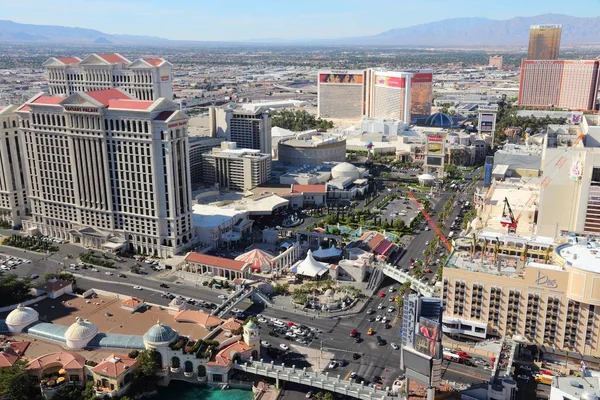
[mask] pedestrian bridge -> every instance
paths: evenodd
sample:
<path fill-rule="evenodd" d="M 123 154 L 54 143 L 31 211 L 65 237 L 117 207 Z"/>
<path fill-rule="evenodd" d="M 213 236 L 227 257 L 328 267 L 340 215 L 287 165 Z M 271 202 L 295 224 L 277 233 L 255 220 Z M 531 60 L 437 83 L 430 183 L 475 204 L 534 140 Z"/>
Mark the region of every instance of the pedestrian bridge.
<path fill-rule="evenodd" d="M 251 296 L 261 302 L 267 307 L 272 305 L 271 301 L 269 300 L 263 295 L 254 287 L 246 287 L 240 289 L 233 294 L 229 297 L 212 312 L 212 314 L 220 318 L 222 318 L 238 304 L 245 299 Z"/>
<path fill-rule="evenodd" d="M 382 390 L 365 386 L 362 384 L 341 379 L 340 375 L 330 376 L 328 372 L 323 373 L 317 372 L 306 371 L 306 368 L 296 370 L 295 366 L 289 367 L 282 365 L 276 365 L 272 362 L 266 363 L 262 361 L 253 361 L 242 364 L 235 363 L 234 368 L 245 372 L 275 379 L 277 388 L 279 385 L 279 380 L 287 381 L 309 386 L 315 388 L 322 389 L 344 395 L 353 397 L 364 400 L 383 400 L 392 399 L 388 388 Z"/>
<path fill-rule="evenodd" d="M 426 284 L 422 282 L 413 276 L 406 273 L 392 265 L 388 263 L 385 263 L 382 269 L 383 273 L 387 276 L 401 283 L 404 283 L 408 281 L 411 282 L 411 288 L 416 291 L 420 294 L 427 297 L 440 297 L 440 287 L 437 283 L 433 286 Z"/>

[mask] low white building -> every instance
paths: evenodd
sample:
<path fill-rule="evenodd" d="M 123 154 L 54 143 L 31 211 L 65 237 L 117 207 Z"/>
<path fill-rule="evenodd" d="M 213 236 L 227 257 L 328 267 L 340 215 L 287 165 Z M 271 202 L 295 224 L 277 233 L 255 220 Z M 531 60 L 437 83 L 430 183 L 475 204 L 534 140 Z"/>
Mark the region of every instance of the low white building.
<path fill-rule="evenodd" d="M 578 377 L 566 376 L 568 377 L 554 377 L 552 383 L 550 393 L 549 400 L 600 400 L 600 377 L 586 377 L 582 378 Z"/>
<path fill-rule="evenodd" d="M 193 217 L 194 231 L 198 241 L 212 246 L 217 247 L 226 242 L 233 242 L 238 241 L 244 236 L 251 232 L 253 221 L 249 218 L 249 214 L 247 210 L 240 209 L 233 207 L 220 207 L 211 205 L 195 204 L 193 207 Z"/>

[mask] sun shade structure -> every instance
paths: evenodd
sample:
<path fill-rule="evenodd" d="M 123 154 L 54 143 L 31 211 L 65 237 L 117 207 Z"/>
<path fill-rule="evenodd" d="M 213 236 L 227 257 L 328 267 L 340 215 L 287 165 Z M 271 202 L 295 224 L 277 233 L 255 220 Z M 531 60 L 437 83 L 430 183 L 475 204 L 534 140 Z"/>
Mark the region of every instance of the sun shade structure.
<path fill-rule="evenodd" d="M 254 249 L 235 258 L 235 260 L 240 261 L 251 264 L 251 269 L 254 271 L 263 272 L 267 272 L 271 270 L 271 264 L 274 256 L 269 253 L 259 249 Z"/>
<path fill-rule="evenodd" d="M 300 275 L 311 277 L 311 278 L 320 277 L 329 271 L 328 264 L 319 262 L 315 260 L 312 254 L 312 250 L 308 250 L 307 255 L 305 259 L 296 263 L 291 269 L 293 273 Z"/>
<path fill-rule="evenodd" d="M 336 248 L 332 245 L 331 247 L 323 249 L 320 245 L 319 249 L 314 252 L 313 255 L 315 258 L 324 259 L 338 257 L 342 254 L 342 250 Z"/>

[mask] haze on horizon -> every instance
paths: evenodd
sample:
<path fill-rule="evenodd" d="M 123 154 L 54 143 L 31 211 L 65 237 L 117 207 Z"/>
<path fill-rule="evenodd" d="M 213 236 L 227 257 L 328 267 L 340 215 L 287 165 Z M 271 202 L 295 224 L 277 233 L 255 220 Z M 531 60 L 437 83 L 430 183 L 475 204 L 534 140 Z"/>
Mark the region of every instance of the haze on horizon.
<path fill-rule="evenodd" d="M 250 3 L 244 0 L 229 0 L 225 7 L 221 1 L 193 0 L 181 0 L 175 4 L 162 0 L 88 0 L 84 1 L 64 0 L 45 1 L 41 0 L 0 0 L 1 19 L 27 24 L 54 25 L 95 29 L 106 33 L 157 36 L 174 40 L 237 41 L 274 38 L 287 40 L 304 39 L 322 39 L 361 36 L 380 33 L 390 29 L 399 28 L 452 18 L 479 17 L 494 19 L 506 19 L 551 13 L 582 17 L 600 16 L 600 0 L 576 0 L 568 2 L 556 0 L 505 0 L 501 1 L 457 0 L 451 2 L 438 0 L 373 0 L 367 3 L 357 0 L 305 0 L 301 1 L 261 0 Z"/>

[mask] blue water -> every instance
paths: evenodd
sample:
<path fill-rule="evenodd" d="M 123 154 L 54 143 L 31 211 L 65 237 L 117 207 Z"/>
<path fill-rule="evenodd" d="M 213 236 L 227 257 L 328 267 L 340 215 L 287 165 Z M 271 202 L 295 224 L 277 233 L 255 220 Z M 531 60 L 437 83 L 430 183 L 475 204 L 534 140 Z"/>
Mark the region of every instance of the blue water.
<path fill-rule="evenodd" d="M 166 387 L 158 387 L 158 396 L 151 399 L 170 400 L 174 399 L 179 400 L 253 400 L 253 392 L 250 390 L 230 389 L 226 390 L 214 389 L 204 386 L 199 386 L 181 381 L 174 380 Z"/>

